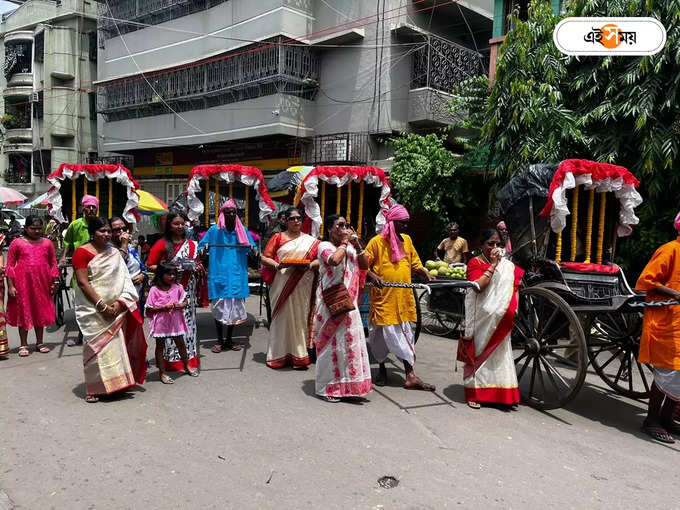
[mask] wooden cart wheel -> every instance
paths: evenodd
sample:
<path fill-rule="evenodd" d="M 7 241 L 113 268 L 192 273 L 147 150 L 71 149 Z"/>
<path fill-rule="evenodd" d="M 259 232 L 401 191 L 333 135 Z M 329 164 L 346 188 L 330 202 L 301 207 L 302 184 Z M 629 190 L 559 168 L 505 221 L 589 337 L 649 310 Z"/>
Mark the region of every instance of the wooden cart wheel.
<path fill-rule="evenodd" d="M 589 358 L 595 370 L 605 383 L 620 394 L 634 399 L 648 398 L 651 385 L 653 381 L 653 374 L 651 366 L 640 364 L 637 360 L 642 329 L 642 312 L 630 310 L 597 313 L 588 317 L 586 329 L 588 353 Z"/>
<path fill-rule="evenodd" d="M 421 314 L 421 329 L 429 334 L 440 336 L 445 336 L 451 333 L 452 329 L 445 323 L 441 319 L 439 314 L 430 310 L 429 307 L 429 295 L 427 291 L 423 291 L 418 299 L 417 299 Z"/>
<path fill-rule="evenodd" d="M 522 400 L 530 406 L 547 410 L 561 407 L 573 399 L 583 385 L 587 367 L 585 338 L 581 324 L 577 316 L 564 299 L 552 290 L 539 287 L 530 287 L 519 290 L 519 305 L 515 318 L 512 340 L 513 353 Z"/>
<path fill-rule="evenodd" d="M 60 287 L 55 293 L 53 298 L 55 306 L 55 323 L 58 328 L 64 325 L 64 306 L 63 293 Z"/>

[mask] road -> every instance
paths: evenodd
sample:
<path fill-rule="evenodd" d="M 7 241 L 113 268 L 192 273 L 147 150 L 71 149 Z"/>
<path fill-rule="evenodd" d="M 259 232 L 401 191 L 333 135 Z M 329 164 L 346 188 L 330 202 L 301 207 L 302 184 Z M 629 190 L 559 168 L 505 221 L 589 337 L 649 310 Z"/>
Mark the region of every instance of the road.
<path fill-rule="evenodd" d="M 435 394 L 403 390 L 400 365 L 392 364 L 392 385 L 374 390 L 364 403 L 326 403 L 314 397 L 314 371 L 270 370 L 265 364 L 267 330 L 259 323 L 257 296 L 247 301 L 251 319 L 237 334 L 248 347 L 240 352 L 210 353 L 215 338 L 208 309 L 199 310 L 199 335 L 202 341 L 202 373 L 198 379 L 180 375 L 173 386 L 162 385 L 153 366 L 146 384 L 119 397 L 91 405 L 84 402 L 81 348 L 65 346 L 66 339 L 76 335 L 72 312 L 67 313 L 67 326 L 45 336 L 53 352 L 19 359 L 17 330 L 9 328 L 12 357 L 0 361 L 0 508 L 48 509 L 293 508 L 356 509 L 525 508 L 654 508 L 678 506 L 680 443 L 669 446 L 652 442 L 639 431 L 646 405 L 613 394 L 591 373 L 577 399 L 565 409 L 542 413 L 524 406 L 511 413 L 491 408 L 472 410 L 463 403 L 462 374 L 453 370 L 455 340 L 425 335 L 418 341 L 416 370 L 424 379 L 437 385 Z M 377 480 L 390 475 L 400 482 L 393 488 L 382 488 Z"/>

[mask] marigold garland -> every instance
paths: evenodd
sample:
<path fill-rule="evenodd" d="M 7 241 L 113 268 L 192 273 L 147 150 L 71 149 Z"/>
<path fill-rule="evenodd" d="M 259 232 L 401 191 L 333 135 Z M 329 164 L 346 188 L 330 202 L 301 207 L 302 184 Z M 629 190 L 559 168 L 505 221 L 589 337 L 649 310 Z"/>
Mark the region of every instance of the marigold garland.
<path fill-rule="evenodd" d="M 605 225 L 606 201 L 606 192 L 602 192 L 601 195 L 600 213 L 598 229 L 598 235 L 597 248 L 596 261 L 599 265 L 602 263 L 603 255 L 604 233 Z"/>
<path fill-rule="evenodd" d="M 577 231 L 578 221 L 579 192 L 578 184 L 573 190 L 572 213 L 571 243 L 570 249 L 571 247 L 570 260 L 575 262 L 576 252 Z"/>
<path fill-rule="evenodd" d="M 113 180 L 109 178 L 108 181 L 108 216 L 109 218 L 113 216 L 112 211 L 112 196 Z"/>
<path fill-rule="evenodd" d="M 76 180 L 74 177 L 71 182 L 72 182 L 72 221 L 75 221 L 77 216 L 76 217 L 77 213 L 76 207 L 77 209 L 76 190 Z"/>
<path fill-rule="evenodd" d="M 584 263 L 588 264 L 591 263 L 592 236 L 593 213 L 594 205 L 594 189 L 590 189 L 589 192 L 588 213 L 586 229 L 586 246 L 585 250 L 586 254 L 585 258 Z"/>
<path fill-rule="evenodd" d="M 348 192 L 347 195 L 347 202 L 346 217 L 346 221 L 348 225 L 351 223 L 351 211 L 352 189 L 352 183 L 351 179 L 349 179 L 347 185 Z"/>
<path fill-rule="evenodd" d="M 561 261 L 562 253 L 562 233 L 561 231 L 557 233 L 557 238 L 556 249 L 555 260 L 558 265 Z"/>
<path fill-rule="evenodd" d="M 364 182 L 363 179 L 360 183 L 360 192 L 358 210 L 358 217 L 357 234 L 361 239 L 363 221 L 363 217 L 364 195 Z"/>
<path fill-rule="evenodd" d="M 204 225 L 206 229 L 209 227 L 209 213 L 210 215 L 209 206 L 209 197 L 210 183 L 210 179 L 206 177 L 205 194 L 204 219 Z"/>

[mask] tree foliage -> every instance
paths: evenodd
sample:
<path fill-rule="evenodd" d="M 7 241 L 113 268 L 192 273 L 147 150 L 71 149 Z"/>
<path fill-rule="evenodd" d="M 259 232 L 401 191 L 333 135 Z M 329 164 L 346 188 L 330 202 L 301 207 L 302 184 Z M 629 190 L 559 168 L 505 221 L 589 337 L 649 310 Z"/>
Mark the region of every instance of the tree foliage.
<path fill-rule="evenodd" d="M 502 47 L 496 75 L 484 116 L 481 144 L 489 147 L 491 163 L 497 177 L 505 181 L 515 172 L 537 162 L 556 162 L 568 158 L 582 158 L 610 162 L 626 166 L 642 181 L 641 191 L 646 202 L 638 211 L 642 221 L 632 240 L 621 244 L 619 252 L 627 266 L 638 270 L 659 243 L 667 240 L 672 230 L 668 221 L 677 209 L 680 181 L 680 0 L 572 0 L 567 7 L 567 16 L 648 16 L 658 18 L 667 28 L 667 45 L 663 51 L 653 56 L 637 57 L 567 57 L 558 52 L 552 41 L 552 32 L 560 18 L 552 13 L 549 3 L 538 0 L 532 0 L 529 7 L 529 20 L 524 22 L 515 19 Z"/>

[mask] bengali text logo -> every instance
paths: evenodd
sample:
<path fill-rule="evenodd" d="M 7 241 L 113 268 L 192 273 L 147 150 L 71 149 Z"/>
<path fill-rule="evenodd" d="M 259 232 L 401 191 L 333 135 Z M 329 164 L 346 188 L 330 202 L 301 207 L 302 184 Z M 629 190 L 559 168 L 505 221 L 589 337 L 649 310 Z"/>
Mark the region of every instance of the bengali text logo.
<path fill-rule="evenodd" d="M 573 18 L 564 18 L 558 25 L 553 33 L 553 39 L 558 49 L 565 54 L 572 55 L 651 55 L 662 50 L 666 42 L 666 31 L 663 25 L 656 19 L 647 17 L 635 18 Z"/>

